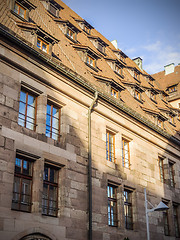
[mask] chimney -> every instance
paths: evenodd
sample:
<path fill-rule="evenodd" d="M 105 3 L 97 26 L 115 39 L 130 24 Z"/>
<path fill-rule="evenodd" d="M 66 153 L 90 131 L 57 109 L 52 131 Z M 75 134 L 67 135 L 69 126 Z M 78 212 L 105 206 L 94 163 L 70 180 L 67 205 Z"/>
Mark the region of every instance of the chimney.
<path fill-rule="evenodd" d="M 170 64 L 169 64 L 165 66 L 164 67 L 165 71 L 165 75 L 167 75 L 174 72 L 175 66 L 175 65 L 176 64 L 172 63 Z"/>
<path fill-rule="evenodd" d="M 111 42 L 116 49 L 118 49 L 118 47 L 117 40 L 112 40 Z"/>
<path fill-rule="evenodd" d="M 142 65 L 142 58 L 138 57 L 133 59 L 132 59 L 138 66 L 141 70 L 143 70 Z"/>

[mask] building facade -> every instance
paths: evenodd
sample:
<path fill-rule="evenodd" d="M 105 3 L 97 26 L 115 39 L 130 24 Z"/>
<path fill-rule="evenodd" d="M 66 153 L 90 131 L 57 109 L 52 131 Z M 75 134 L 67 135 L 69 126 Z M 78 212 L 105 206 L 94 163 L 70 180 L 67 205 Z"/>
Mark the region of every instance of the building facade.
<path fill-rule="evenodd" d="M 170 208 L 164 212 L 154 212 L 149 215 L 150 236 L 152 240 L 180 239 L 180 165 L 179 152 L 180 148 L 179 121 L 178 115 L 166 99 L 167 93 L 160 88 L 154 77 L 148 74 L 125 54 L 97 31 L 92 26 L 70 9 L 61 0 L 0 0 L 0 7 L 1 24 L 0 29 L 1 37 L 0 54 L 1 58 L 0 91 L 0 240 L 69 240 L 76 239 L 81 240 L 92 239 L 105 240 L 126 239 L 133 240 L 146 239 L 146 225 L 144 188 L 146 188 L 148 201 L 155 206 L 162 200 Z M 174 122 L 170 120 L 170 115 L 174 115 Z"/>

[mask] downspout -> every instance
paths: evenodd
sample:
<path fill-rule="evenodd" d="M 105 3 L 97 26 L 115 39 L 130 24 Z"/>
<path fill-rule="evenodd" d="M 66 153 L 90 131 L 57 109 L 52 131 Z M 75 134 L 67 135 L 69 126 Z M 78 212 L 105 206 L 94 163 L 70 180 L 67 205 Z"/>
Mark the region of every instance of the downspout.
<path fill-rule="evenodd" d="M 91 240 L 92 240 L 92 166 L 91 149 L 91 113 L 95 103 L 97 100 L 98 96 L 98 92 L 96 90 L 95 95 L 93 101 L 90 106 L 88 110 L 88 181 L 89 199 L 89 230 L 88 239 Z"/>

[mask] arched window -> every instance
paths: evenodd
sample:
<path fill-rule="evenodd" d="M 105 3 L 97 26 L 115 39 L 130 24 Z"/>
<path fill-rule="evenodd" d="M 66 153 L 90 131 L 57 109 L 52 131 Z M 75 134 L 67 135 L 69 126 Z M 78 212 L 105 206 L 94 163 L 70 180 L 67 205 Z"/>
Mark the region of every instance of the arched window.
<path fill-rule="evenodd" d="M 31 234 L 24 237 L 19 240 L 52 240 L 50 238 L 42 234 L 36 233 L 32 234 Z"/>

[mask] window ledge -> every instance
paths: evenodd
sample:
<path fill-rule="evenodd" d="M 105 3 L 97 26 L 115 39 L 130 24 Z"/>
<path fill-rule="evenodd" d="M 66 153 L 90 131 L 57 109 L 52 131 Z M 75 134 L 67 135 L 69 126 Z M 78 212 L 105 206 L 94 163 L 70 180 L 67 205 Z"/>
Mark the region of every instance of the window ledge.
<path fill-rule="evenodd" d="M 66 34 L 65 35 L 66 37 L 74 43 L 77 43 L 77 40 L 75 40 L 70 37 Z"/>
<path fill-rule="evenodd" d="M 172 126 L 176 127 L 176 124 L 169 121 L 169 122 Z"/>
<path fill-rule="evenodd" d="M 124 75 L 119 74 L 118 72 L 114 71 L 115 73 L 116 74 L 120 77 L 124 79 Z"/>
<path fill-rule="evenodd" d="M 157 104 L 157 101 L 151 98 L 150 98 L 153 102 Z"/>
<path fill-rule="evenodd" d="M 25 22 L 30 22 L 28 20 L 22 17 L 18 14 L 16 13 L 12 10 L 11 9 L 11 13 L 17 17 L 21 20 Z"/>
<path fill-rule="evenodd" d="M 85 63 L 86 65 L 95 71 L 98 72 L 98 69 L 92 66 L 86 62 Z"/>
<path fill-rule="evenodd" d="M 139 98 L 134 97 L 137 101 L 143 104 L 143 100 L 137 99 Z"/>

